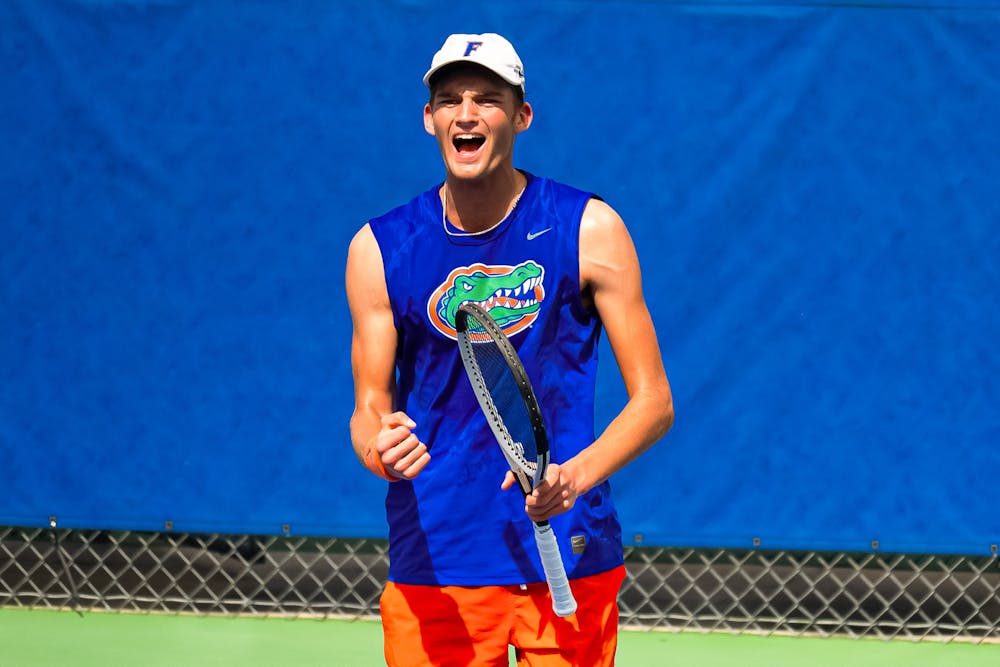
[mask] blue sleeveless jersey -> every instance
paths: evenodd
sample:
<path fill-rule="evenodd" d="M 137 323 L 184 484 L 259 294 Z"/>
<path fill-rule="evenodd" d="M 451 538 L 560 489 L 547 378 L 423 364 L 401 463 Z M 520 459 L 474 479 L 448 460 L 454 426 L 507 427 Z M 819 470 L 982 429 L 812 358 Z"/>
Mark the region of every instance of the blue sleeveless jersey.
<path fill-rule="evenodd" d="M 415 480 L 389 483 L 386 501 L 390 538 L 390 580 L 410 584 L 465 585 L 518 584 L 545 580 L 521 493 L 515 487 L 503 492 L 499 487 L 508 466 L 475 400 L 463 367 L 455 337 L 455 314 L 460 303 L 473 299 L 488 308 L 504 305 L 502 326 L 521 357 L 541 405 L 550 440 L 553 462 L 563 462 L 594 442 L 594 396 L 600 323 L 594 311 L 584 306 L 580 292 L 578 243 L 581 215 L 591 195 L 547 179 L 528 176 L 528 184 L 512 214 L 502 224 L 482 235 L 464 235 L 444 221 L 438 186 L 370 223 L 384 262 L 386 282 L 398 336 L 396 405 L 416 422 L 415 434 L 428 446 L 432 460 Z M 570 578 L 603 572 L 623 563 L 620 527 L 606 481 L 577 500 L 573 509 L 551 520 Z"/>

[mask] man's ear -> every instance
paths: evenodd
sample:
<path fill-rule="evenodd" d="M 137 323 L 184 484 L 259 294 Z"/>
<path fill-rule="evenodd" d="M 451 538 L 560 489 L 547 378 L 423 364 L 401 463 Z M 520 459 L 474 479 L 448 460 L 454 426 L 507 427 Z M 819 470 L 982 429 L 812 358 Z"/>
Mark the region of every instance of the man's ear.
<path fill-rule="evenodd" d="M 533 110 L 530 103 L 524 101 L 515 114 L 515 131 L 518 133 L 522 132 L 530 127 L 533 117 Z"/>
<path fill-rule="evenodd" d="M 425 131 L 429 134 L 433 136 L 435 135 L 433 123 L 431 104 L 427 103 L 424 108 L 424 123 Z"/>

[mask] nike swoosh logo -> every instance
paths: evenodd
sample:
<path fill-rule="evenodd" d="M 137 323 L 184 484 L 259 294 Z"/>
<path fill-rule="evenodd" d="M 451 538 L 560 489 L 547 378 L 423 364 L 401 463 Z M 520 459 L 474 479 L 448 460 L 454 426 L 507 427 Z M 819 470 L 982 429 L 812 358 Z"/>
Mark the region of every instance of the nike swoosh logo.
<path fill-rule="evenodd" d="M 537 232 L 531 232 L 527 233 L 527 240 L 533 240 L 538 237 L 548 232 L 553 228 L 550 227 Z"/>

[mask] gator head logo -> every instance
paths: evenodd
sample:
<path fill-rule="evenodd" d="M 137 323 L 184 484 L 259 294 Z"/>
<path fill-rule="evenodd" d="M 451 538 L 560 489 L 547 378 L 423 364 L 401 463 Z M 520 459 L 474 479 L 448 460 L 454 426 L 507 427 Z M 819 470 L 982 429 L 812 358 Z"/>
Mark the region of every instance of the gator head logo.
<path fill-rule="evenodd" d="M 489 266 L 480 264 L 455 269 L 448 277 L 432 294 L 427 303 L 427 311 L 430 322 L 438 331 L 454 340 L 457 336 L 455 319 L 459 306 L 471 300 L 487 310 L 509 337 L 531 325 L 537 318 L 541 302 L 545 294 L 543 285 L 544 268 L 533 261 L 528 260 L 516 266 L 502 265 Z"/>

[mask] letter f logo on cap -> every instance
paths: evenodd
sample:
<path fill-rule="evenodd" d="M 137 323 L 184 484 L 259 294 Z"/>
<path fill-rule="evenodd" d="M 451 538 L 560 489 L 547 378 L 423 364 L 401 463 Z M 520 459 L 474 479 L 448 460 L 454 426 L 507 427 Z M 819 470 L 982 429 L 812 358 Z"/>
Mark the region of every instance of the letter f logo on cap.
<path fill-rule="evenodd" d="M 514 48 L 503 36 L 493 33 L 482 34 L 450 34 L 442 46 L 434 55 L 430 67 L 424 75 L 423 82 L 430 88 L 432 77 L 445 66 L 459 62 L 475 63 L 491 71 L 511 85 L 524 90 L 524 74 L 521 61 Z"/>

